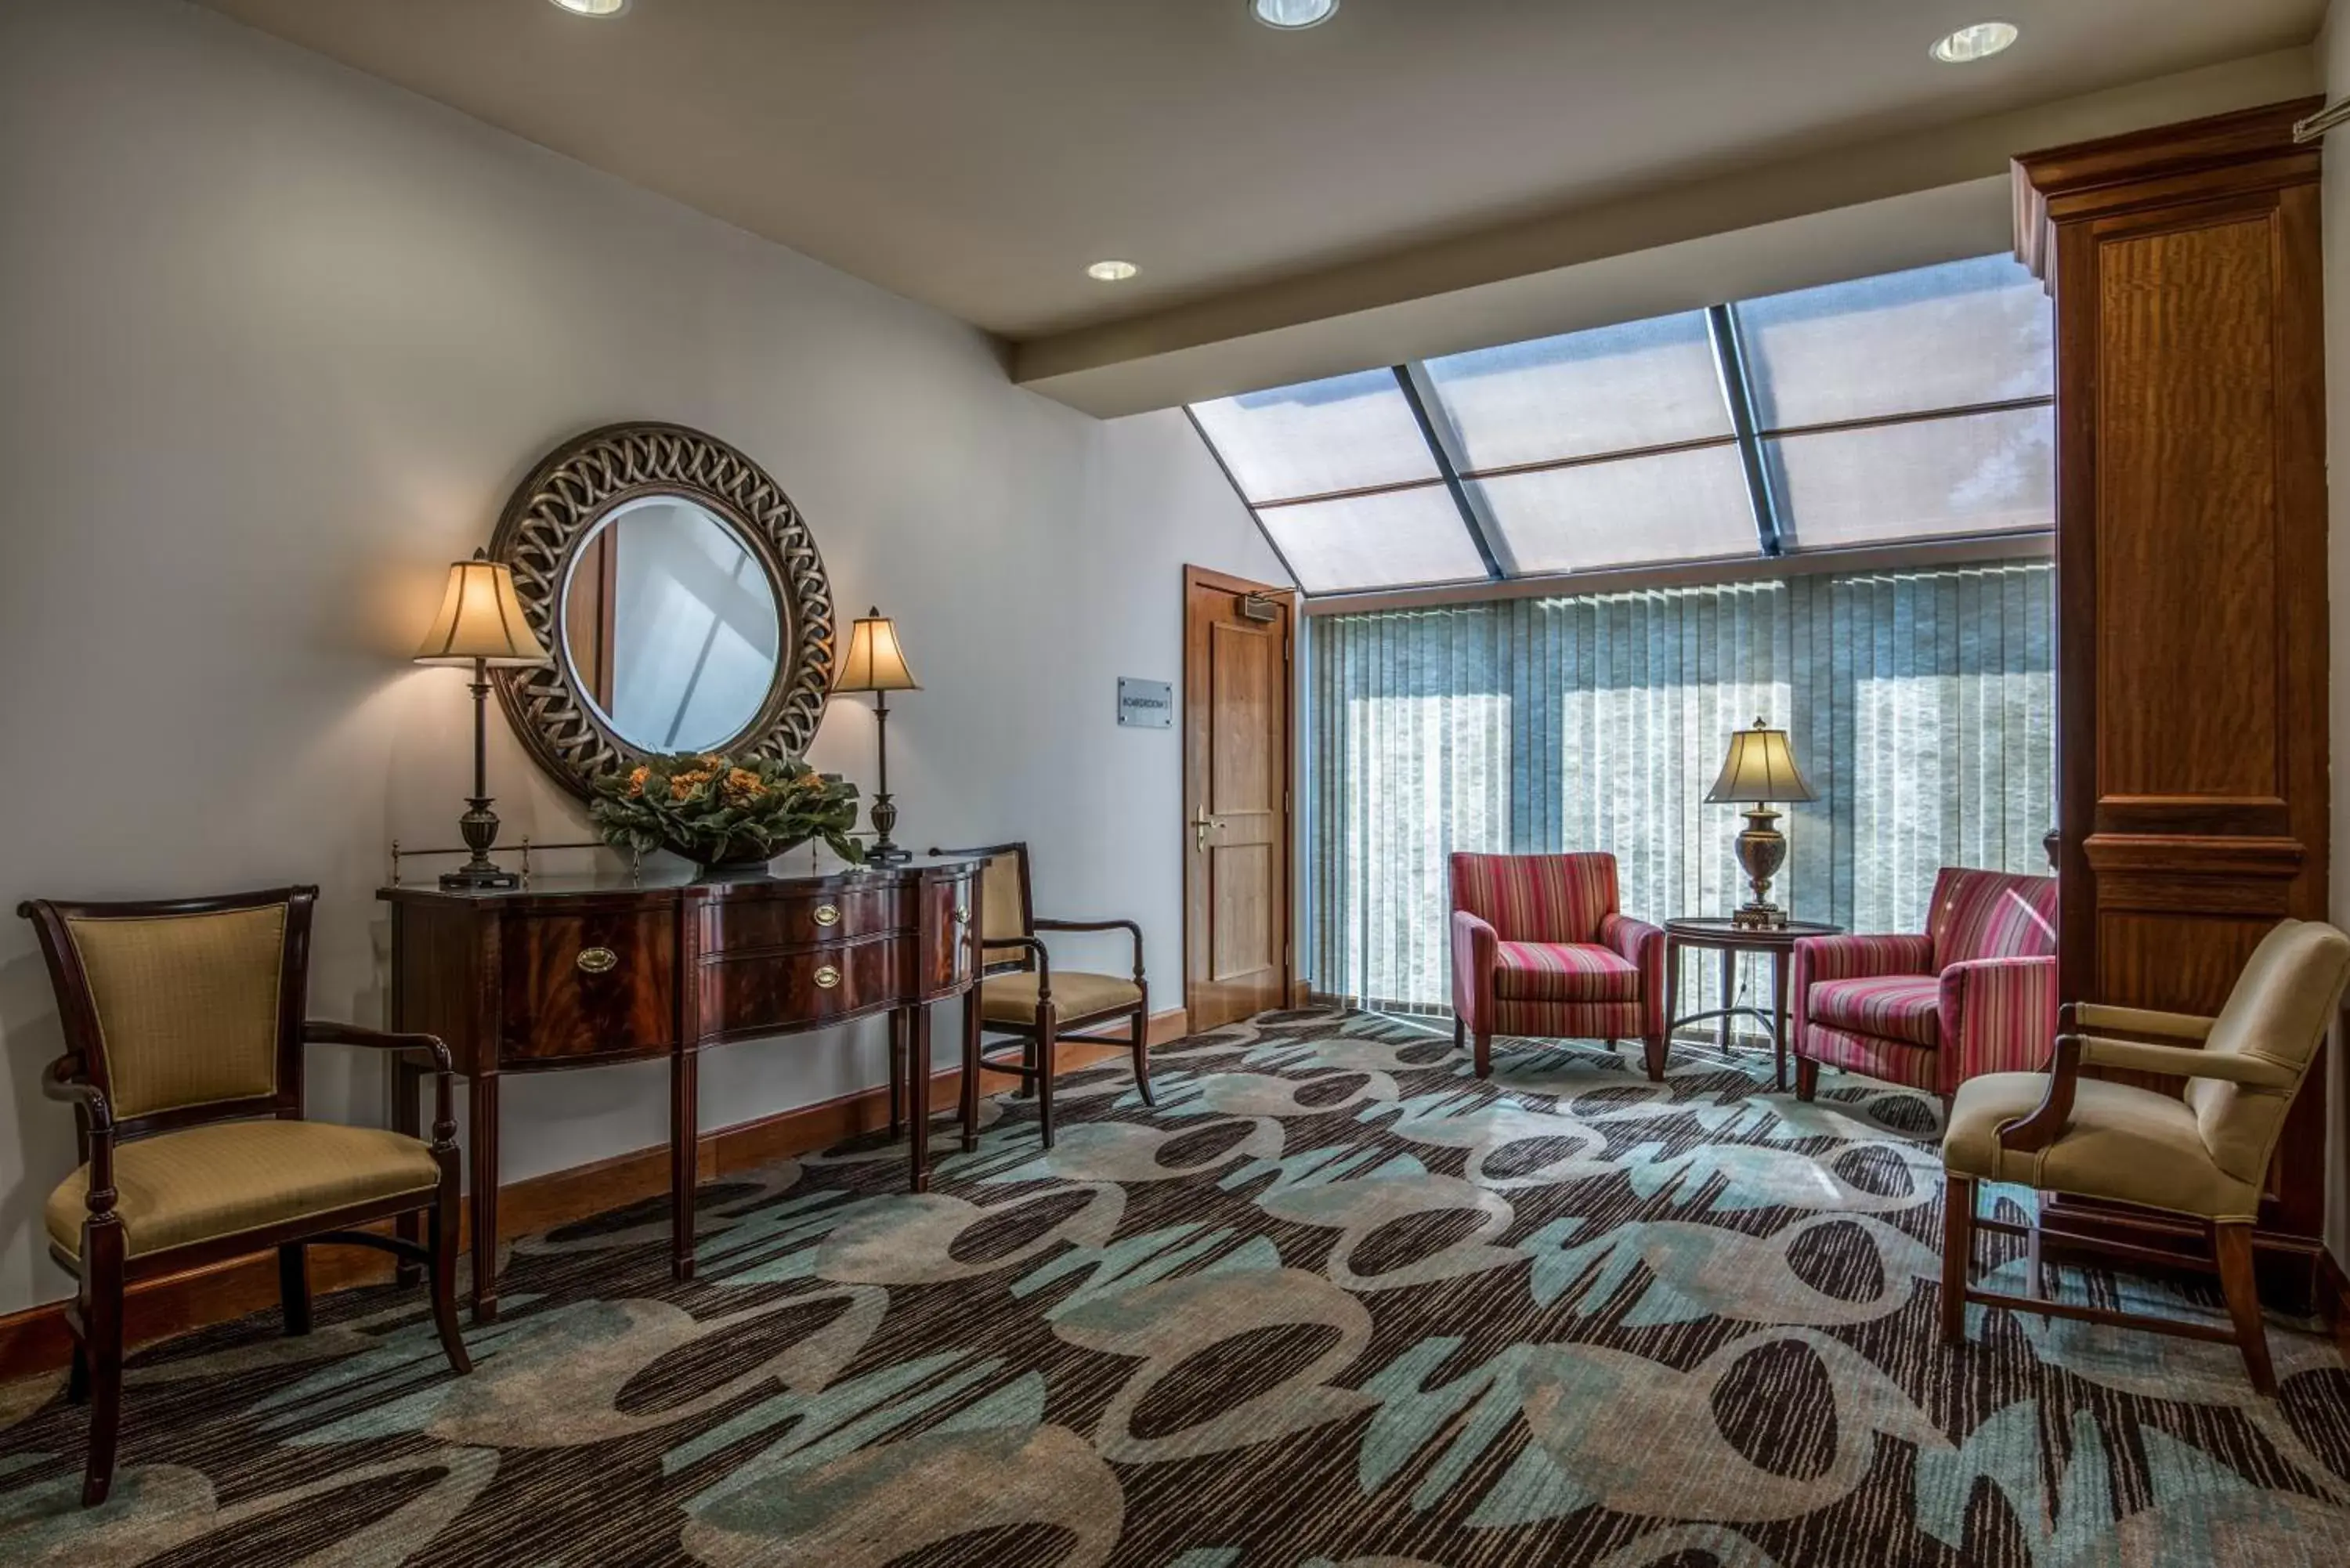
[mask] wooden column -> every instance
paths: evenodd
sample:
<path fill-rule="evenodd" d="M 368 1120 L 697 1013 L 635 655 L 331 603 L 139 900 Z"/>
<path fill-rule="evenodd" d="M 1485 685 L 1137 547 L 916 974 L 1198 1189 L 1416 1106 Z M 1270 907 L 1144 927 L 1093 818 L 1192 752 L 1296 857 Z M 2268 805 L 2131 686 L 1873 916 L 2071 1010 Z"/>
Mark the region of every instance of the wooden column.
<path fill-rule="evenodd" d="M 2063 997 L 2206 1013 L 2218 1010 L 2251 948 L 2280 917 L 2325 918 L 2328 822 L 2326 530 L 2318 147 L 2294 145 L 2290 127 L 2315 100 L 2283 104 L 2030 155 L 2014 162 L 2019 254 L 2051 287 L 2057 322 L 2061 986 Z M 2323 1064 L 2289 1117 L 2261 1219 L 2265 1281 L 2280 1303 L 2305 1296 L 2323 1225 Z"/>

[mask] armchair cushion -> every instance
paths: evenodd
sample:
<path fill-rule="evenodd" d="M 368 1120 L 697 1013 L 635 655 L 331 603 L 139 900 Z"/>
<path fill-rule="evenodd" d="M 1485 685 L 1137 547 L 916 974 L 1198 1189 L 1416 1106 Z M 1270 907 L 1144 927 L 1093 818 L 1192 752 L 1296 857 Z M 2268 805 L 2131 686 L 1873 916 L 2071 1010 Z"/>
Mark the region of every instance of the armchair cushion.
<path fill-rule="evenodd" d="M 2042 1103 L 2051 1080 L 2044 1073 L 2009 1072 L 1971 1078 L 1957 1087 L 1942 1149 L 1950 1173 L 2092 1198 L 2133 1203 L 2221 1220 L 2248 1220 L 2257 1217 L 2259 1185 L 2237 1180 L 2220 1168 L 2208 1151 L 2192 1110 L 2178 1098 L 2130 1085 L 2084 1077 L 2077 1080 L 2070 1123 L 2055 1143 L 2037 1153 L 2002 1148 L 1997 1137 L 2000 1125 L 2029 1116 Z"/>
<path fill-rule="evenodd" d="M 441 1181 L 441 1168 L 425 1143 L 388 1130 L 291 1119 L 212 1123 L 121 1143 L 114 1150 L 114 1177 L 127 1255 L 134 1257 L 263 1229 L 376 1199 L 434 1190 Z M 47 1200 L 46 1220 L 50 1239 L 67 1254 L 78 1256 L 88 1181 L 86 1165 L 61 1182 Z"/>
<path fill-rule="evenodd" d="M 1111 976 L 1055 969 L 1050 975 L 1050 990 L 1058 1023 L 1070 1023 L 1140 1006 L 1144 993 L 1128 980 Z M 1039 1003 L 1040 976 L 1033 971 L 990 976 L 981 982 L 981 1014 L 984 1022 L 1026 1026 L 1035 1023 Z"/>
<path fill-rule="evenodd" d="M 1936 976 L 1895 974 L 1819 981 L 1810 988 L 1806 1016 L 1814 1024 L 1934 1049 L 1940 1044 L 1940 982 Z"/>
<path fill-rule="evenodd" d="M 1497 1000 L 1583 1002 L 1638 1002 L 1640 999 L 1641 971 L 1635 963 L 1603 946 L 1503 940 L 1497 944 L 1493 987 Z"/>

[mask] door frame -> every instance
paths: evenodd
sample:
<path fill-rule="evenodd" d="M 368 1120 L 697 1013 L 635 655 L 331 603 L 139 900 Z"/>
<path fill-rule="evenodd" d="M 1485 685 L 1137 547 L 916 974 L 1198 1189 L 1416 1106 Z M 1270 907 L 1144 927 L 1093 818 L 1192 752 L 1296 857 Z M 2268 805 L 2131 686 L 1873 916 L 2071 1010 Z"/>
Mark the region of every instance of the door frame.
<path fill-rule="evenodd" d="M 1284 587 L 1186 563 L 1183 568 L 1180 621 L 1183 643 L 1181 742 L 1179 751 L 1180 815 L 1177 829 L 1182 866 L 1183 992 L 1187 1015 L 1192 1012 L 1196 931 L 1192 917 L 1197 859 L 1191 836 L 1196 812 L 1205 804 L 1200 797 L 1191 763 L 1191 695 L 1195 668 L 1190 614 L 1195 590 L 1202 587 L 1241 595 L 1255 594 L 1284 602 L 1288 613 L 1284 645 L 1284 706 L 1280 751 L 1284 805 L 1280 816 L 1280 844 L 1285 894 L 1282 936 L 1281 1006 L 1295 1006 L 1298 999 L 1296 948 L 1299 877 L 1295 852 L 1295 804 L 1298 688 L 1295 646 L 1301 623 L 1302 596 L 1295 587 Z"/>

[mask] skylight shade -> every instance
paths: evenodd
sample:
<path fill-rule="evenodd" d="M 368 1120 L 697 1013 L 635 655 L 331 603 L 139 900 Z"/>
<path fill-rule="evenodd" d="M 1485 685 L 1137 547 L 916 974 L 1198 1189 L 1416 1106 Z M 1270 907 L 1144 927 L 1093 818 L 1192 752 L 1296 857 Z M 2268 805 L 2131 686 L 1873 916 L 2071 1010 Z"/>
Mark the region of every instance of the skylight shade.
<path fill-rule="evenodd" d="M 1742 460 L 1735 446 L 1722 446 L 1549 469 L 1471 482 L 1506 548 L 1514 573 L 1549 573 L 1757 554 L 1758 541 Z"/>
<path fill-rule="evenodd" d="M 1487 579 L 1483 558 L 1466 532 L 1451 494 L 1441 483 L 1375 495 L 1262 509 L 1259 521 L 1308 594 Z"/>
<path fill-rule="evenodd" d="M 2046 293 L 2026 268 L 2010 257 L 1994 255 L 1742 302 L 1734 307 L 1760 426 L 1767 431 L 2053 395 L 2053 310 Z"/>
<path fill-rule="evenodd" d="M 1427 362 L 1427 374 L 1459 439 L 1459 456 L 1465 472 L 1732 435 L 1732 423 L 1721 394 L 1705 314 L 1693 312 L 1456 355 Z"/>
<path fill-rule="evenodd" d="M 1765 454 L 1798 549 L 1887 543 L 1943 536 L 2043 530 L 2054 528 L 2054 410 L 2044 407 L 1788 437 L 1765 442 Z"/>
<path fill-rule="evenodd" d="M 1439 470 L 1391 369 L 1380 369 L 1195 405 L 1192 411 L 1244 496 L 1251 504 L 1305 497 L 1399 483 L 1438 480 Z"/>

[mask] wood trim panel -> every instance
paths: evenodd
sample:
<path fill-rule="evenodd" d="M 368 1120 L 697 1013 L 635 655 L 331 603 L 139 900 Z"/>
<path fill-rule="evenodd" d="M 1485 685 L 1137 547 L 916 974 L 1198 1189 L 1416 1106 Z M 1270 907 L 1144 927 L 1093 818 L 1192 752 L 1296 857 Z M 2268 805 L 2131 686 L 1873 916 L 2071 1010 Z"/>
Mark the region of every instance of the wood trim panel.
<path fill-rule="evenodd" d="M 667 1146 L 656 1146 L 501 1186 L 499 1227 L 509 1235 L 545 1231 L 669 1191 L 671 1157 Z M 126 1345 L 138 1348 L 272 1307 L 279 1301 L 276 1254 L 269 1252 L 133 1285 Z M 888 1126 L 888 1086 L 877 1087 L 710 1132 L 696 1143 L 698 1179 L 702 1181 L 827 1147 Z M 62 1299 L 0 1316 L 0 1381 L 64 1372 L 71 1346 L 62 1315 L 70 1303 Z M 309 1267 L 313 1295 L 390 1282 L 395 1264 L 387 1255 L 351 1247 L 318 1247 L 310 1251 Z M 1056 1065 L 1064 1074 L 1127 1056 L 1128 1044 L 1065 1035 Z M 1181 1039 L 1189 1033 L 1187 1014 L 1180 1007 L 1152 1014 L 1148 1039 L 1154 1047 Z M 933 1074 L 933 1106 L 953 1105 L 959 1094 L 961 1069 L 951 1066 Z M 995 1094 L 1016 1086 L 1018 1079 L 989 1072 L 982 1076 L 982 1093 Z M 469 1224 L 459 1248 L 471 1245 Z"/>

